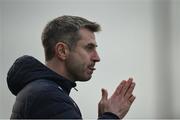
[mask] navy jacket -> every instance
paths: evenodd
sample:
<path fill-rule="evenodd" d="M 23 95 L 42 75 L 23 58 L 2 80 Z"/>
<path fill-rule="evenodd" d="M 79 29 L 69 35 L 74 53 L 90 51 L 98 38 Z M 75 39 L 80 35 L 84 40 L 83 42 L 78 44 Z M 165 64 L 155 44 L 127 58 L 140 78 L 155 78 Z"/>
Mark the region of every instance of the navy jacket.
<path fill-rule="evenodd" d="M 54 119 L 52 118 L 71 119 L 82 119 L 81 113 L 78 107 L 71 97 L 69 95 L 71 88 L 75 87 L 76 83 L 70 81 L 61 76 L 48 68 L 43 64 L 36 59 L 30 56 L 25 55 L 21 57 L 16 60 L 10 69 L 7 76 L 7 83 L 10 90 L 16 97 L 16 100 L 14 104 L 11 116 L 12 119 L 16 119 L 21 118 L 21 119 L 28 118 L 49 118 Z M 112 113 L 104 113 L 103 115 L 98 118 L 107 119 L 117 119 L 118 117 Z"/>

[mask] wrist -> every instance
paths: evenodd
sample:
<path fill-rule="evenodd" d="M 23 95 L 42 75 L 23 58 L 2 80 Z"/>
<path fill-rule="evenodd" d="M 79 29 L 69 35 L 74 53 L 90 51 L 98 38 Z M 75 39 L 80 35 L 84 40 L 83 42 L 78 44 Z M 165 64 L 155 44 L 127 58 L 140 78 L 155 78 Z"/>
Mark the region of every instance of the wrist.
<path fill-rule="evenodd" d="M 111 112 L 105 112 L 102 114 L 103 115 L 98 118 L 100 119 L 120 119 L 117 115 Z"/>

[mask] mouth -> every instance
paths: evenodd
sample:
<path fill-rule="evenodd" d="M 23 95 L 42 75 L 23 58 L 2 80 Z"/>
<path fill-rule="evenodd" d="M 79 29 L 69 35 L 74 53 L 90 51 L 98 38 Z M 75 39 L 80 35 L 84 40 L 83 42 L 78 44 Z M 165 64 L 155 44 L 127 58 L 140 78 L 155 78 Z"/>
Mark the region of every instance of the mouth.
<path fill-rule="evenodd" d="M 89 67 L 87 68 L 93 71 L 97 69 L 93 67 L 92 67 Z"/>
<path fill-rule="evenodd" d="M 88 66 L 88 68 L 91 74 L 92 74 L 94 70 L 96 70 L 95 66 L 94 68 L 95 64 L 92 65 Z"/>

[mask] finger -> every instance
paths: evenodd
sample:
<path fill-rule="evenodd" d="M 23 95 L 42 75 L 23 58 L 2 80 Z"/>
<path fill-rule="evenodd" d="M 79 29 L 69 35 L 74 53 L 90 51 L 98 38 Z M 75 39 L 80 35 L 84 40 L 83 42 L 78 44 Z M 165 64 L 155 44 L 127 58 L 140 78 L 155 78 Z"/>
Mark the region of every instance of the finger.
<path fill-rule="evenodd" d="M 136 97 L 132 95 L 129 99 L 130 104 L 132 104 L 136 98 Z"/>
<path fill-rule="evenodd" d="M 102 92 L 102 96 L 101 100 L 107 100 L 108 98 L 108 93 L 106 89 L 102 88 L 101 90 Z"/>
<path fill-rule="evenodd" d="M 132 86 L 130 86 L 125 95 L 125 98 L 128 99 L 129 99 L 129 98 L 132 94 L 133 91 L 135 87 L 135 83 L 133 81 L 131 85 Z"/>
<path fill-rule="evenodd" d="M 122 96 L 126 96 L 125 95 L 127 91 L 131 85 L 133 80 L 132 78 L 129 78 L 125 85 L 123 87 L 121 94 Z"/>
<path fill-rule="evenodd" d="M 124 79 L 118 86 L 115 91 L 114 94 L 115 95 L 119 95 L 122 90 L 122 89 L 126 82 Z"/>

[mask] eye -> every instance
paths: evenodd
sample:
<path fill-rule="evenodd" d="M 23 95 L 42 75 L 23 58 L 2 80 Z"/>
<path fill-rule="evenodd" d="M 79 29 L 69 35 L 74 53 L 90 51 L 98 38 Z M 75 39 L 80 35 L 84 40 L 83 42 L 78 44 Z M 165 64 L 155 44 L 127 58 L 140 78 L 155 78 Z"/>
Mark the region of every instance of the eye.
<path fill-rule="evenodd" d="M 96 49 L 96 45 L 92 44 L 88 44 L 85 48 L 88 52 L 92 52 L 93 51 Z"/>
<path fill-rule="evenodd" d="M 87 46 L 87 49 L 90 50 L 94 49 L 94 46 Z"/>

